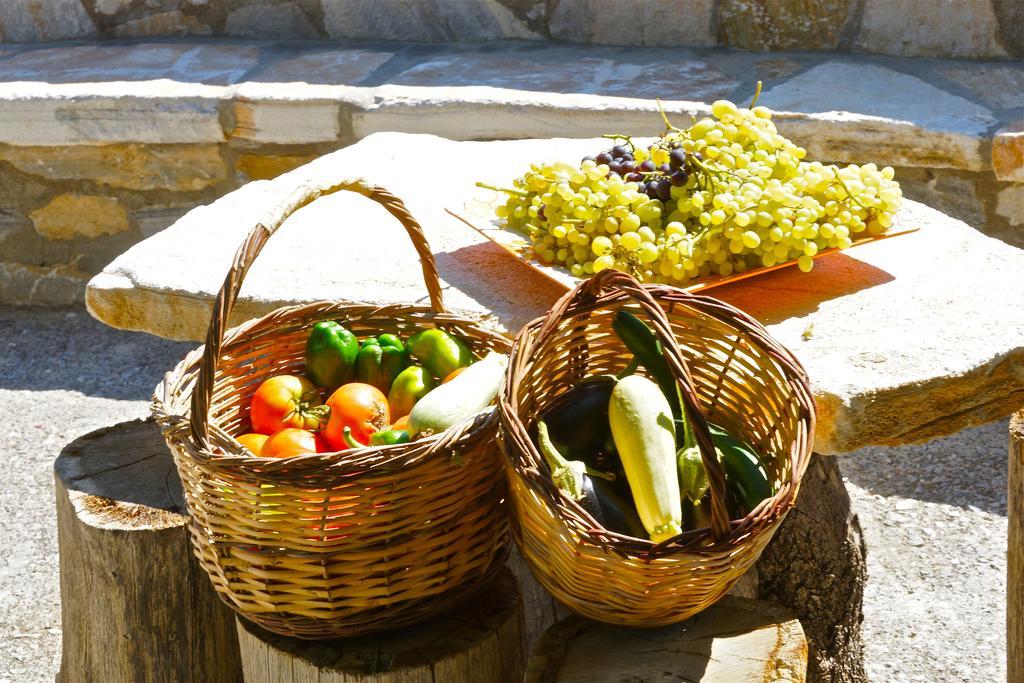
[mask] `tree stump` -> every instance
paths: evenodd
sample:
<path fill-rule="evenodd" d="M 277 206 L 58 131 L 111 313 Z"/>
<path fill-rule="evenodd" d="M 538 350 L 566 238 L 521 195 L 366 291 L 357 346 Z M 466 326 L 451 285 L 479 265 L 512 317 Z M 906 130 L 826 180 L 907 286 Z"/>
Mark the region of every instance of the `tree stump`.
<path fill-rule="evenodd" d="M 799 621 L 789 612 L 770 603 L 727 595 L 716 604 L 692 618 L 677 625 L 652 629 L 633 629 L 602 624 L 573 615 L 552 626 L 539 641 L 528 662 L 525 683 L 600 683 L 606 681 L 674 681 L 730 683 L 749 681 L 804 681 L 807 667 L 807 643 Z"/>
<path fill-rule="evenodd" d="M 1007 681 L 1024 681 L 1024 409 L 1011 417 L 1008 466 L 1008 493 L 1007 596 Z"/>
<path fill-rule="evenodd" d="M 335 640 L 305 641 L 271 633 L 239 616 L 236 621 L 245 683 L 279 683 L 283 681 L 314 681 L 324 683 L 520 683 L 526 656 L 522 600 L 515 578 L 506 567 L 491 586 L 450 613 L 409 628 L 377 635 Z"/>
<path fill-rule="evenodd" d="M 241 677 L 232 611 L 220 601 L 208 579 L 195 560 L 190 546 L 181 485 L 170 453 L 155 423 L 135 420 L 93 432 L 69 444 L 55 461 L 55 473 L 63 642 L 61 669 L 57 676 L 57 683 L 75 683 L 88 681 L 239 682 Z"/>
<path fill-rule="evenodd" d="M 867 683 L 863 662 L 863 646 L 861 631 L 864 584 L 866 580 L 866 553 L 858 518 L 851 508 L 850 499 L 841 476 L 836 457 L 814 454 L 802 481 L 798 500 L 755 566 L 759 574 L 759 598 L 771 600 L 792 610 L 800 620 L 807 637 L 809 648 L 808 680 L 812 683 Z"/>

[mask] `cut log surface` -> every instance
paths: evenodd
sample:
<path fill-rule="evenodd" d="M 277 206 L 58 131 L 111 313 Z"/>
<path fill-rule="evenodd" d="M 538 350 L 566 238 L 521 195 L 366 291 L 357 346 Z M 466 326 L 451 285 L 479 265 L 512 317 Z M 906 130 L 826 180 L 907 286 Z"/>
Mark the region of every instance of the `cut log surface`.
<path fill-rule="evenodd" d="M 194 559 L 189 542 L 181 485 L 170 453 L 155 423 L 135 420 L 102 429 L 79 438 L 64 449 L 55 462 L 55 475 L 63 633 L 62 662 L 57 683 L 75 683 L 89 681 L 233 682 L 242 680 L 232 611 L 218 599 L 211 584 Z"/>
<path fill-rule="evenodd" d="M 1008 467 L 1008 545 L 1007 594 L 1007 681 L 1015 682 L 1024 681 L 1024 409 L 1014 415 L 1010 422 L 1010 437 Z"/>
<path fill-rule="evenodd" d="M 607 625 L 572 616 L 550 627 L 531 654 L 525 679 L 526 683 L 608 683 L 624 681 L 639 683 L 667 682 L 738 683 L 750 681 L 804 681 L 807 664 L 807 644 L 800 623 L 790 612 L 766 602 L 728 596 L 713 606 L 679 625 L 654 629 L 632 629 Z"/>
<path fill-rule="evenodd" d="M 377 635 L 335 640 L 307 641 L 273 634 L 240 617 L 236 619 L 245 683 L 315 682 L 323 683 L 520 683 L 526 656 L 522 603 L 516 580 L 506 567 L 488 589 L 451 613 L 405 629 Z"/>

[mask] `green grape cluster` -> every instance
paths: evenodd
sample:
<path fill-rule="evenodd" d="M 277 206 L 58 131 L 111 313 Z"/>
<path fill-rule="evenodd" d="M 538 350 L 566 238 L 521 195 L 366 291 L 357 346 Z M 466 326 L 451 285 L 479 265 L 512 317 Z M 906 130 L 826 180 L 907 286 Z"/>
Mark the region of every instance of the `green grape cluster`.
<path fill-rule="evenodd" d="M 815 254 L 827 248 L 848 248 L 857 236 L 883 234 L 891 225 L 902 196 L 891 166 L 880 169 L 874 164 L 840 166 L 804 161 L 806 151 L 778 133 L 766 107 L 741 108 L 721 99 L 711 106 L 712 117 L 702 118 L 685 130 L 667 124 L 666 133 L 651 145 L 637 145 L 627 136 L 612 135 L 614 147 L 576 165 L 563 162 L 536 164 L 509 189 L 507 202 L 497 208 L 497 215 L 511 227 L 528 234 L 535 256 L 544 263 L 562 265 L 581 278 L 611 267 L 629 272 L 642 281 L 678 284 L 713 275 L 724 276 L 795 260 L 802 271 L 811 271 Z"/>

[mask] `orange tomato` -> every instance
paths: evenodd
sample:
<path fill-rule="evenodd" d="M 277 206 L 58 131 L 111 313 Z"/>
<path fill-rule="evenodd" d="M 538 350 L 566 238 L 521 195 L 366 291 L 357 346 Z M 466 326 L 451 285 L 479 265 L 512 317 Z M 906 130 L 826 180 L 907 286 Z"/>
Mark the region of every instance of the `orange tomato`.
<path fill-rule="evenodd" d="M 265 457 L 282 458 L 318 452 L 321 445 L 316 435 L 307 430 L 295 428 L 286 428 L 267 438 L 260 452 L 260 456 Z"/>
<path fill-rule="evenodd" d="M 317 388 L 307 378 L 290 375 L 278 375 L 270 378 L 263 382 L 254 394 L 251 403 L 250 418 L 253 432 L 270 435 L 287 428 L 294 428 L 316 430 L 321 426 L 321 419 L 314 409 L 322 404 Z"/>
<path fill-rule="evenodd" d="M 364 445 L 368 444 L 371 434 L 385 428 L 390 422 L 390 417 L 387 399 L 381 391 L 372 385 L 361 383 L 350 383 L 340 387 L 331 395 L 326 404 L 330 409 L 330 416 L 323 434 L 328 444 L 335 450 L 344 450 L 349 447 L 344 438 L 345 427 L 349 428 L 354 439 Z"/>
<path fill-rule="evenodd" d="M 409 426 L 408 425 L 409 417 L 410 416 L 406 415 L 401 417 L 393 423 L 390 427 L 391 430 L 408 430 Z"/>
<path fill-rule="evenodd" d="M 236 440 L 243 446 L 254 454 L 259 455 L 262 447 L 269 437 L 264 434 L 252 433 L 248 433 L 237 437 Z"/>
<path fill-rule="evenodd" d="M 469 366 L 465 366 L 456 369 L 449 374 L 443 379 L 442 384 L 448 382 L 452 380 L 462 373 Z"/>

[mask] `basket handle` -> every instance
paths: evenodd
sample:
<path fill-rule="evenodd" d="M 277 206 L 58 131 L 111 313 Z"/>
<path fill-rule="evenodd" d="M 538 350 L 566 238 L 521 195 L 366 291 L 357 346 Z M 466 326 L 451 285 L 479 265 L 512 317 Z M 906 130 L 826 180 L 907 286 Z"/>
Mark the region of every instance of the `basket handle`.
<path fill-rule="evenodd" d="M 292 214 L 319 198 L 341 191 L 350 191 L 364 196 L 378 203 L 400 222 L 405 229 L 418 254 L 431 308 L 436 314 L 445 312 L 438 273 L 432 253 L 422 229 L 401 200 L 382 187 L 370 184 L 365 179 L 357 178 L 338 182 L 304 183 L 294 189 L 286 199 L 270 209 L 251 231 L 239 248 L 215 301 L 196 384 L 192 394 L 190 424 L 193 438 L 201 445 L 209 441 L 208 415 L 212 394 L 217 361 L 220 355 L 225 330 L 245 276 L 267 241 Z"/>
<path fill-rule="evenodd" d="M 563 313 L 575 303 L 593 301 L 604 293 L 618 290 L 627 295 L 641 307 L 649 319 L 653 330 L 661 342 L 666 360 L 681 389 L 681 395 L 686 417 L 693 429 L 710 485 L 711 499 L 711 536 L 717 543 L 729 535 L 729 516 L 726 505 L 725 476 L 715 454 L 713 442 L 706 419 L 701 410 L 695 386 L 687 364 L 683 358 L 671 329 L 669 320 L 663 309 L 639 282 L 629 274 L 612 269 L 605 269 L 581 284 L 556 305 L 557 313 L 553 311 L 538 334 L 541 339 L 546 336 L 546 328 L 555 326 Z"/>

